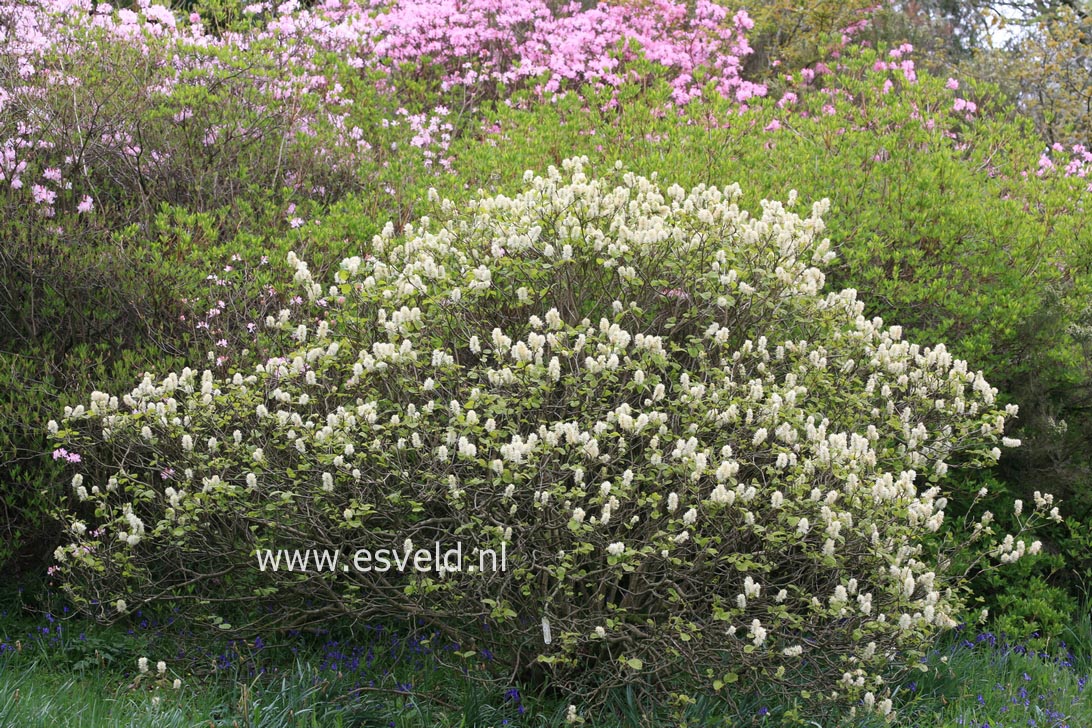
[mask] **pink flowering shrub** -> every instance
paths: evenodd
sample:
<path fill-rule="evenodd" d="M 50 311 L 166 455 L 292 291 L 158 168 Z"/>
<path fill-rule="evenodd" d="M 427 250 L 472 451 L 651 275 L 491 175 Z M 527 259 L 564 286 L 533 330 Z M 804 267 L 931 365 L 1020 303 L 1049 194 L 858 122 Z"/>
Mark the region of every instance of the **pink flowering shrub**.
<path fill-rule="evenodd" d="M 712 82 L 719 94 L 741 101 L 765 93 L 765 87 L 742 78 L 743 60 L 752 52 L 745 35 L 754 24 L 743 10 L 732 14 L 722 5 L 706 0 L 691 4 L 669 0 L 651 0 L 633 3 L 599 3 L 588 7 L 577 2 L 554 3 L 543 0 L 400 1 L 362 6 L 354 2 L 329 1 L 301 11 L 294 2 L 276 7 L 267 1 L 248 6 L 246 12 L 265 24 L 259 34 L 307 41 L 349 57 L 353 65 L 387 68 L 396 87 L 408 76 L 436 74 L 442 90 L 463 89 L 473 95 L 501 84 L 512 87 L 530 79 L 545 78 L 544 90 L 551 91 L 592 83 L 616 86 L 628 78 L 624 63 L 640 52 L 669 77 L 680 103 L 698 94 L 705 83 Z"/>
<path fill-rule="evenodd" d="M 294 201 L 308 217 L 310 208 L 386 178 L 413 180 L 423 149 L 407 143 L 394 152 L 389 146 L 411 137 L 408 124 L 380 125 L 386 110 L 372 83 L 340 73 L 336 59 L 315 56 L 305 49 L 294 55 L 269 53 L 270 41 L 230 46 L 178 21 L 159 5 L 116 12 L 105 4 L 5 2 L 0 5 L 0 203 L 4 242 L 0 260 L 0 368 L 0 450 L 8 454 L 1 493 L 11 519 L 0 544 L 0 561 L 49 537 L 48 511 L 56 505 L 55 462 L 43 456 L 42 409 L 87 390 L 89 380 L 129 379 L 138 372 L 170 361 L 193 343 L 178 320 L 182 303 L 205 274 L 211 248 L 273 244 L 244 238 L 247 231 L 288 229 L 279 212 Z M 342 90 L 326 89 L 341 78 Z"/>
<path fill-rule="evenodd" d="M 7 0 L 0 7 L 5 42 L 0 55 L 0 96 L 5 122 L 0 128 L 0 184 L 12 192 L 23 190 L 33 210 L 45 218 L 55 216 L 59 206 L 87 215 L 125 198 L 145 217 L 164 200 L 202 210 L 235 198 L 254 181 L 276 191 L 285 186 L 305 198 L 329 199 L 357 186 L 357 170 L 375 163 L 382 168 L 396 146 L 383 131 L 401 124 L 408 129 L 410 146 L 423 150 L 425 168 L 448 171 L 453 160 L 447 152 L 454 130 L 447 107 L 397 108 L 396 96 L 408 97 L 418 75 L 438 74 L 441 94 L 462 88 L 464 105 L 484 91 L 540 79 L 546 93 L 587 83 L 613 88 L 632 78 L 629 62 L 640 54 L 669 79 L 676 103 L 687 103 L 707 85 L 740 103 L 765 93 L 765 87 L 742 78 L 742 60 L 751 52 L 745 34 L 753 24 L 742 10 L 734 14 L 707 0 L 693 6 L 668 1 L 556 6 L 534 0 L 513 4 L 489 0 L 460 3 L 443 0 L 366 7 L 350 2 L 330 2 L 303 10 L 296 3 L 251 5 L 244 9 L 245 22 L 212 34 L 198 13 L 181 21 L 169 9 L 143 0 L 134 11 L 78 0 L 31 3 Z M 363 107 L 373 105 L 377 88 L 388 101 L 386 116 Z M 364 91 L 360 73 L 369 69 L 376 89 Z"/>
<path fill-rule="evenodd" d="M 741 101 L 766 93 L 764 87 L 741 78 L 742 61 L 751 51 L 744 33 L 754 25 L 743 10 L 732 15 L 721 5 L 705 0 L 692 4 L 662 0 L 634 3 L 601 3 L 586 10 L 577 2 L 562 4 L 558 13 L 544 0 L 524 0 L 515 4 L 498 0 L 475 0 L 457 5 L 447 0 L 398 3 L 377 17 L 381 34 L 374 51 L 388 63 L 419 67 L 427 62 L 444 68 L 443 84 L 471 86 L 488 79 L 509 85 L 544 75 L 544 91 L 555 91 L 588 82 L 615 87 L 627 79 L 625 64 L 639 49 L 649 61 L 667 71 L 676 101 L 684 103 L 700 92 L 703 84 L 711 82 L 719 94 Z"/>
<path fill-rule="evenodd" d="M 105 10 L 72 3 L 6 4 L 0 9 L 9 29 L 0 57 L 0 86 L 3 90 L 3 115 L 0 120 L 0 184 L 14 202 L 20 189 L 39 216 L 51 218 L 61 209 L 91 215 L 110 210 L 145 221 L 163 201 L 197 210 L 209 210 L 230 204 L 256 182 L 277 193 L 284 187 L 304 198 L 325 199 L 356 187 L 357 168 L 372 160 L 373 132 L 355 125 L 347 110 L 351 103 L 336 63 L 316 60 L 309 49 L 273 54 L 269 42 L 226 43 L 203 34 L 201 25 L 177 26 L 170 12 L 161 6 L 146 6 L 141 12 Z"/>

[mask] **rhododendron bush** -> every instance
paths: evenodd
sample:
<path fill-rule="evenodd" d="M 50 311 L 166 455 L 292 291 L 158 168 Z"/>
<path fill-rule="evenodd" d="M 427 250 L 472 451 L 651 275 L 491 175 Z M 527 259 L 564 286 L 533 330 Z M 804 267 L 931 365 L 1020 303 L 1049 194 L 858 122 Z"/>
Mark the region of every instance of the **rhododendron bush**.
<path fill-rule="evenodd" d="M 296 3 L 246 5 L 242 18 L 225 29 L 210 28 L 198 12 L 181 20 L 171 9 L 142 0 L 134 10 L 82 0 L 10 2 L 0 3 L 0 107 L 6 114 L 0 129 L 0 179 L 43 215 L 53 217 L 58 207 L 89 214 L 107 191 L 135 196 L 153 210 L 161 200 L 205 203 L 231 196 L 254 179 L 272 188 L 291 187 L 307 197 L 333 198 L 354 187 L 354 171 L 395 148 L 380 130 L 399 123 L 412 128 L 412 146 L 426 149 L 424 166 L 449 168 L 450 107 L 435 102 L 438 96 L 461 104 L 464 111 L 502 84 L 519 85 L 537 81 L 540 92 L 579 87 L 585 82 L 614 88 L 635 76 L 626 63 L 641 55 L 670 80 L 677 103 L 699 96 L 705 83 L 739 102 L 765 94 L 765 87 L 741 78 L 742 59 L 752 52 L 744 34 L 753 24 L 743 11 L 734 14 L 707 0 L 692 6 L 671 2 L 557 6 L 534 0 L 514 4 L 492 0 L 358 4 L 333 0 L 304 10 Z M 385 119 L 367 118 L 370 98 L 378 88 L 389 107 Z M 436 80 L 436 92 L 412 99 L 421 81 Z M 395 98 L 422 106 L 407 110 Z M 372 94 L 362 88 L 361 77 L 372 83 Z"/>
<path fill-rule="evenodd" d="M 835 256 L 824 234 L 824 201 L 798 213 L 795 192 L 752 215 L 739 207 L 740 188 L 668 186 L 623 170 L 589 179 L 580 158 L 539 178 L 528 173 L 519 194 L 437 205 L 443 214 L 396 235 L 390 225 L 327 280 L 316 280 L 306 262 L 293 255 L 294 283 L 311 305 L 268 317 L 266 325 L 282 351 L 257 366 L 224 375 L 191 369 L 147 376 L 130 394 L 98 392 L 50 426 L 58 453 L 70 461 L 76 506 L 63 515 L 71 539 L 55 553 L 67 590 L 81 608 L 107 621 L 164 598 L 182 614 L 226 629 L 304 625 L 328 616 L 409 618 L 457 644 L 451 660 L 489 657 L 498 677 L 542 678 L 594 701 L 615 685 L 687 685 L 704 692 L 759 678 L 791 694 L 891 711 L 886 679 L 962 612 L 961 576 L 952 559 L 1005 563 L 1040 547 L 1018 534 L 997 540 L 986 516 L 952 543 L 937 540 L 947 501 L 941 484 L 949 467 L 994 463 L 1014 406 L 1000 407 L 984 377 L 940 346 L 926 348 L 904 340 L 900 328 L 866 317 L 854 290 L 826 290 L 823 270 Z M 261 549 L 418 547 L 458 540 L 507 553 L 506 571 L 262 573 L 254 558 Z M 1022 527 L 1058 514 L 1042 494 L 1023 514 Z M 227 625 L 224 617 L 237 605 L 253 606 L 254 623 Z"/>

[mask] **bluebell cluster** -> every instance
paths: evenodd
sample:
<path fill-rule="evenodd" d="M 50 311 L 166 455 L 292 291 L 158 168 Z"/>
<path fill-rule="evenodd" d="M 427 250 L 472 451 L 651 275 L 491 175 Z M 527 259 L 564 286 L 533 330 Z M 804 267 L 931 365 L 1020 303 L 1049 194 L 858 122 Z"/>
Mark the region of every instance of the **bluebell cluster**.
<path fill-rule="evenodd" d="M 1083 693 L 1088 681 L 1088 675 L 1076 675 L 1077 694 L 1070 697 L 1062 686 L 1035 686 L 1033 676 L 1024 670 L 1017 675 L 1013 684 L 996 683 L 975 694 L 973 703 L 956 718 L 956 725 L 972 728 L 1085 728 L 1072 722 L 1067 709 L 1087 699 Z M 1014 655 L 1036 657 L 1062 670 L 1076 674 L 1077 658 L 1071 648 L 1063 641 L 1057 642 L 1057 649 L 1050 652 L 1035 648 L 989 631 L 985 631 L 954 641 L 944 652 L 950 659 L 962 651 L 986 652 L 992 664 L 999 666 Z M 934 663 L 941 652 L 936 651 L 923 658 L 923 662 Z M 915 680 L 906 686 L 909 691 L 915 692 L 919 686 Z M 1041 637 L 1037 632 L 1029 636 L 1034 639 Z M 986 719 L 982 717 L 984 713 L 991 713 Z"/>

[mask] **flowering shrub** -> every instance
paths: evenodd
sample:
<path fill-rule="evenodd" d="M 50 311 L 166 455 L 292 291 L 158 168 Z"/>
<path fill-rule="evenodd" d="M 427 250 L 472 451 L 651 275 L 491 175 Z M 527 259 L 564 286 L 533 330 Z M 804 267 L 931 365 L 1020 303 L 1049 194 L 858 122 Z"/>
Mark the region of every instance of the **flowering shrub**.
<path fill-rule="evenodd" d="M 1004 102 L 995 87 L 964 77 L 938 76 L 921 66 L 921 54 L 905 45 L 872 49 L 862 42 L 845 45 L 838 60 L 783 73 L 783 89 L 751 102 L 746 112 L 711 95 L 680 109 L 671 104 L 667 84 L 625 85 L 616 91 L 625 114 L 602 112 L 601 96 L 559 98 L 551 104 L 513 103 L 489 114 L 474 145 L 489 144 L 489 155 L 474 153 L 469 139 L 455 145 L 461 175 L 473 185 L 504 190 L 494 174 L 497 159 L 518 169 L 548 165 L 559 150 L 590 157 L 593 170 L 606 168 L 619 158 L 643 175 L 667 169 L 680 185 L 747 178 L 745 205 L 796 188 L 804 199 L 830 197 L 829 233 L 839 257 L 827 273 L 832 285 L 859 289 L 868 315 L 900 322 L 909 338 L 928 346 L 943 341 L 955 356 L 977 362 L 1004 402 L 1020 402 L 1022 416 L 1009 424 L 1009 434 L 1024 441 L 988 474 L 979 471 L 953 481 L 949 516 L 962 514 L 984 484 L 992 491 L 985 503 L 1011 529 L 1017 528 L 1004 501 L 1018 496 L 1029 502 L 1045 483 L 1067 503 L 1066 524 L 1043 531 L 1043 556 L 975 583 L 995 614 L 1025 605 L 1022 633 L 1054 634 L 1046 615 L 1072 613 L 1092 572 L 1092 541 L 1084 524 L 1092 514 L 1087 478 L 1092 432 L 1086 425 L 1084 395 L 1092 379 L 1092 277 L 1088 276 L 1092 236 L 1088 206 L 1092 157 L 1084 146 L 1047 146 Z M 1036 606 L 1046 591 L 1033 588 L 1032 572 L 1070 593 L 1047 611 Z"/>
<path fill-rule="evenodd" d="M 834 256 L 824 235 L 822 201 L 800 216 L 789 203 L 765 202 L 758 217 L 739 209 L 739 187 L 682 189 L 622 171 L 593 180 L 577 158 L 539 178 L 528 173 L 521 193 L 441 206 L 443 223 L 426 220 L 397 237 L 390 226 L 323 285 L 294 254 L 295 282 L 311 305 L 303 316 L 285 310 L 264 322 L 284 337 L 283 354 L 226 378 L 190 369 L 145 381 L 125 396 L 97 393 L 50 426 L 58 448 L 80 455 L 71 483 L 81 505 L 64 515 L 72 541 L 55 552 L 68 590 L 82 608 L 106 620 L 159 598 L 221 626 L 231 604 L 265 604 L 254 624 L 299 625 L 323 615 L 411 617 L 459 642 L 461 658 L 494 659 L 498 672 L 529 680 L 548 673 L 564 689 L 601 697 L 611 686 L 678 684 L 680 669 L 703 691 L 758 677 L 805 699 L 857 702 L 889 712 L 883 681 L 893 661 L 912 659 L 928 636 L 952 623 L 962 604 L 950 547 L 924 549 L 922 540 L 940 529 L 947 501 L 939 485 L 950 466 L 991 463 L 1012 406 L 997 408 L 994 389 L 942 346 L 924 348 L 903 340 L 901 329 L 864 317 L 854 290 L 825 292 L 823 269 Z M 505 571 L 260 573 L 254 557 L 260 549 L 401 545 L 407 550 L 456 538 L 508 554 Z M 1016 534 L 994 542 L 988 515 L 960 540 L 1000 564 L 1039 549 Z M 1024 517 L 1029 526 L 1051 509 L 1051 497 L 1040 495 Z"/>
<path fill-rule="evenodd" d="M 11 36 L 0 53 L 0 82 L 4 112 L 0 129 L 0 181 L 18 201 L 47 219 L 65 211 L 87 216 L 109 211 L 145 222 L 162 202 L 188 205 L 192 210 L 212 210 L 232 203 L 258 181 L 274 194 L 287 187 L 303 199 L 333 199 L 357 186 L 357 168 L 377 156 L 372 146 L 378 135 L 361 114 L 350 115 L 353 98 L 364 103 L 367 91 L 347 78 L 346 67 L 301 42 L 282 50 L 272 39 L 259 36 L 222 41 L 206 35 L 200 22 L 181 26 L 166 7 L 144 3 L 139 12 L 69 2 L 37 4 L 4 3 L 0 12 Z"/>
<path fill-rule="evenodd" d="M 744 10 L 731 14 L 724 6 L 707 0 L 691 4 L 661 0 L 637 3 L 597 3 L 588 9 L 577 3 L 560 4 L 534 0 L 513 3 L 505 0 L 479 0 L 458 4 L 445 0 L 426 2 L 397 2 L 375 18 L 377 39 L 373 50 L 385 63 L 417 70 L 431 62 L 444 69 L 443 86 L 479 86 L 484 80 L 509 84 L 546 75 L 543 91 L 552 91 L 589 82 L 616 87 L 628 77 L 623 61 L 634 58 L 638 48 L 648 60 L 669 72 L 676 102 L 684 103 L 701 92 L 702 84 L 712 82 L 719 94 L 741 101 L 765 94 L 765 87 L 742 79 L 742 60 L 752 52 L 744 33 L 754 25 Z"/>

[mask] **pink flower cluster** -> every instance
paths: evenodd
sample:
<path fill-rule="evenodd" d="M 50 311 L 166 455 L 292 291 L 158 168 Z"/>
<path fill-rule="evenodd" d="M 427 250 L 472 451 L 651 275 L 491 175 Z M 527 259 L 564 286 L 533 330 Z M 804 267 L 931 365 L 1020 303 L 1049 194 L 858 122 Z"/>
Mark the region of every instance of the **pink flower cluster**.
<path fill-rule="evenodd" d="M 743 10 L 734 14 L 711 0 L 690 3 L 671 0 L 651 0 L 639 3 L 600 3 L 586 10 L 580 2 L 559 3 L 539 0 L 397 0 L 376 13 L 334 0 L 319 8 L 316 17 L 290 23 L 294 31 L 304 27 L 322 45 L 346 50 L 355 44 L 363 63 L 376 63 L 393 70 L 406 65 L 416 68 L 431 66 L 441 70 L 444 87 L 478 87 L 487 82 L 512 84 L 544 76 L 546 92 L 589 82 L 615 87 L 626 80 L 625 62 L 636 57 L 638 47 L 646 59 L 668 70 L 679 104 L 701 95 L 701 86 L 712 81 L 720 94 L 741 101 L 766 94 L 766 87 L 742 79 L 742 59 L 752 52 L 745 35 L 754 24 Z M 272 21 L 270 27 L 288 28 L 283 18 Z"/>
<path fill-rule="evenodd" d="M 52 456 L 54 460 L 64 460 L 70 463 L 79 463 L 82 459 L 80 455 L 76 453 L 72 453 L 63 448 L 59 448 L 53 451 Z"/>
<path fill-rule="evenodd" d="M 92 0 L 0 0 L 0 111 L 14 110 L 19 126 L 0 129 L 0 180 L 14 190 L 27 188 L 34 207 L 49 217 L 60 204 L 86 214 L 95 210 L 92 188 L 63 193 L 86 176 L 86 164 L 74 141 L 50 138 L 61 121 L 40 117 L 49 88 L 81 86 L 79 72 L 58 61 L 89 45 L 119 44 L 138 51 L 162 71 L 150 81 L 149 96 L 168 97 L 181 85 L 213 81 L 223 66 L 222 49 L 244 49 L 266 41 L 277 45 L 279 75 L 254 76 L 253 82 L 267 102 L 253 101 L 255 115 L 285 113 L 292 136 L 315 138 L 320 128 L 333 136 L 310 148 L 313 162 L 334 170 L 353 170 L 365 155 L 374 154 L 375 131 L 354 125 L 349 114 L 354 101 L 320 56 L 329 50 L 351 67 L 381 73 L 381 89 L 397 96 L 409 76 L 437 80 L 446 92 L 458 91 L 459 102 L 506 87 L 536 83 L 540 92 L 570 90 L 588 82 L 609 89 L 634 77 L 634 61 L 640 54 L 669 77 L 677 105 L 691 102 L 710 82 L 719 94 L 741 103 L 766 93 L 766 87 L 742 78 L 742 60 L 752 52 L 745 34 L 754 25 L 744 11 L 733 14 L 712 0 L 649 0 L 637 3 L 600 3 L 594 6 L 545 0 L 327 0 L 305 9 L 295 0 L 277 4 L 259 2 L 244 8 L 251 19 L 250 30 L 212 34 L 197 13 L 177 17 L 166 7 L 139 0 L 131 10 Z M 96 156 L 126 170 L 120 177 L 151 173 L 170 178 L 173 149 L 152 149 L 137 141 L 138 129 L 123 122 L 96 137 Z M 408 125 L 412 146 L 424 150 L 424 165 L 438 172 L 450 170 L 453 161 L 447 153 L 453 129 L 445 108 L 416 108 L 388 123 Z M 171 115 L 180 128 L 200 124 L 193 134 L 209 150 L 252 131 L 223 125 L 222 120 L 200 120 L 188 106 Z M 325 192 L 321 186 L 308 188 L 303 171 L 289 169 L 284 178 L 306 194 Z"/>
<path fill-rule="evenodd" d="M 1085 179 L 1092 177 L 1092 151 L 1084 145 L 1077 144 L 1067 148 L 1056 142 L 1040 156 L 1036 176 L 1045 177 L 1060 170 L 1064 176 Z M 1087 192 L 1092 192 L 1092 182 L 1087 187 Z M 1051 156 L 1057 155 L 1057 161 Z"/>

